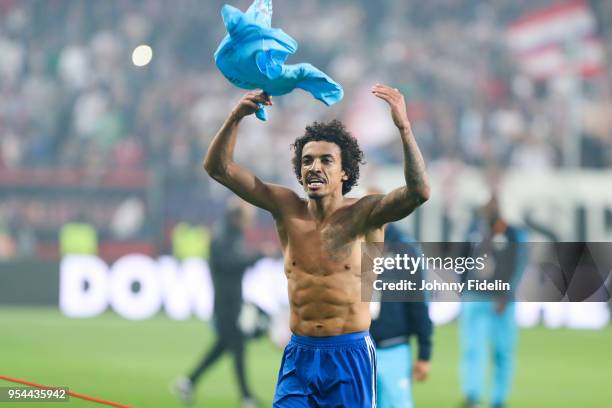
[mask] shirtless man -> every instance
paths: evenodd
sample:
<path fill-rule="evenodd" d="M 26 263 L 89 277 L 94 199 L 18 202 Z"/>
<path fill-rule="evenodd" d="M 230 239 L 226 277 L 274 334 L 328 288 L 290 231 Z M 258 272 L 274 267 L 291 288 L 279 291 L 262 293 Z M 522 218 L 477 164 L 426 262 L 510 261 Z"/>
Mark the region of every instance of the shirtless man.
<path fill-rule="evenodd" d="M 240 120 L 260 109 L 257 104 L 272 105 L 272 98 L 260 91 L 248 92 L 232 111 L 212 142 L 203 164 L 209 175 L 247 201 L 270 212 L 274 218 L 284 257 L 291 313 L 290 326 L 293 336 L 284 353 L 274 399 L 274 407 L 375 407 L 376 370 L 374 346 L 368 334 L 370 324 L 369 303 L 361 301 L 361 242 L 383 242 L 383 225 L 404 218 L 430 197 L 424 162 L 413 135 L 407 115 L 404 97 L 397 89 L 378 84 L 371 89 L 373 95 L 387 102 L 390 107 L 392 118 L 400 134 L 404 156 L 405 185 L 387 194 L 368 195 L 360 199 L 344 197 L 357 182 L 363 154 L 357 143 L 340 122 L 314 123 L 293 144 L 295 155 L 293 162 L 294 171 L 308 198 L 304 199 L 288 188 L 264 182 L 232 160 Z"/>

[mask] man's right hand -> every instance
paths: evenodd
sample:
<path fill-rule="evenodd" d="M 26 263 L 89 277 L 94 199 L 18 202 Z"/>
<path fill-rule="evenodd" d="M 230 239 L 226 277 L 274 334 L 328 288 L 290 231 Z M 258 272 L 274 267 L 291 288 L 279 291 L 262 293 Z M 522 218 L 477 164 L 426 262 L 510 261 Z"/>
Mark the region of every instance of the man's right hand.
<path fill-rule="evenodd" d="M 246 116 L 250 115 L 256 112 L 260 109 L 258 105 L 260 103 L 269 106 L 273 104 L 272 97 L 261 90 L 257 90 L 255 91 L 249 92 L 243 96 L 243 97 L 232 111 L 231 115 L 234 120 L 239 120 Z"/>

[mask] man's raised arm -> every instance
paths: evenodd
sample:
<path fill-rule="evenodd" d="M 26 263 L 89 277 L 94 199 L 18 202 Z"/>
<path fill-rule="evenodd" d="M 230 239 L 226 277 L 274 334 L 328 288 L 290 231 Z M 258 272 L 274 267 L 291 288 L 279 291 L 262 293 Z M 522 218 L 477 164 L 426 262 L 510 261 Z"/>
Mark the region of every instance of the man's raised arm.
<path fill-rule="evenodd" d="M 368 206 L 371 210 L 365 220 L 365 229 L 377 228 L 387 223 L 399 220 L 407 216 L 430 197 L 430 189 L 426 174 L 424 161 L 416 142 L 407 116 L 404 96 L 395 88 L 377 84 L 371 89 L 374 95 L 386 101 L 390 105 L 392 118 L 400 133 L 403 147 L 404 161 L 404 173 L 406 185 L 396 189 L 385 195 L 366 196 Z"/>
<path fill-rule="evenodd" d="M 258 104 L 272 105 L 271 97 L 261 91 L 254 91 L 246 94 L 232 111 L 212 141 L 202 166 L 212 178 L 224 185 L 246 201 L 270 212 L 275 216 L 279 211 L 279 202 L 287 195 L 296 195 L 292 191 L 283 187 L 265 183 L 245 168 L 237 164 L 233 158 L 239 124 L 244 117 L 252 114 L 259 109 Z"/>

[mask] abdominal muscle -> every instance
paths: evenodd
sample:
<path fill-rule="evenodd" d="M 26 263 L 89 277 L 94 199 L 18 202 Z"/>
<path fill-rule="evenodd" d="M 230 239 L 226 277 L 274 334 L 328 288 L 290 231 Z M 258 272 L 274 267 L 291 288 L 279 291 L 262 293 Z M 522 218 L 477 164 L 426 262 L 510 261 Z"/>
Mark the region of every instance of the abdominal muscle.
<path fill-rule="evenodd" d="M 368 330 L 370 325 L 369 304 L 361 301 L 361 288 L 360 275 L 352 270 L 341 270 L 330 273 L 313 274 L 294 267 L 287 271 L 290 306 L 291 310 L 290 327 L 295 334 L 307 336 L 331 336 Z"/>

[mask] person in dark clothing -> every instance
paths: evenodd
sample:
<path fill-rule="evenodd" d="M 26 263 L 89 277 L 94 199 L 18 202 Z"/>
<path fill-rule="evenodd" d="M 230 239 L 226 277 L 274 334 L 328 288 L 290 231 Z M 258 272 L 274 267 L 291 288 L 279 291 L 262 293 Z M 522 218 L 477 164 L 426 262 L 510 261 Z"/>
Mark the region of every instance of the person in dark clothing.
<path fill-rule="evenodd" d="M 378 375 L 377 380 L 378 393 L 377 404 L 378 408 L 403 407 L 413 407 L 411 392 L 411 377 L 418 381 L 422 381 L 427 378 L 429 371 L 429 362 L 431 355 L 433 326 L 429 316 L 428 305 L 424 302 L 392 302 L 383 300 L 381 303 L 373 302 L 371 307 L 372 323 L 369 329 L 376 346 Z M 403 249 L 412 257 L 417 257 L 421 255 L 421 249 L 417 242 L 413 240 L 390 223 L 385 228 L 385 244 L 401 244 Z M 412 366 L 412 353 L 409 342 L 411 337 L 416 335 L 418 342 L 418 353 L 417 362 Z M 422 275 L 422 270 L 416 272 Z"/>
<path fill-rule="evenodd" d="M 253 407 L 257 406 L 247 385 L 245 373 L 244 358 L 245 336 L 239 325 L 239 318 L 243 302 L 242 295 L 242 278 L 247 268 L 252 265 L 264 255 L 247 255 L 244 246 L 243 231 L 250 221 L 251 213 L 245 202 L 235 200 L 230 202 L 223 222 L 214 229 L 211 244 L 209 264 L 214 288 L 214 324 L 217 335 L 216 341 L 210 350 L 205 354 L 200 362 L 188 377 L 179 378 L 174 385 L 174 390 L 182 401 L 186 404 L 191 404 L 193 399 L 193 389 L 201 377 L 225 352 L 229 352 L 233 355 L 234 367 L 240 389 L 243 407 Z"/>

